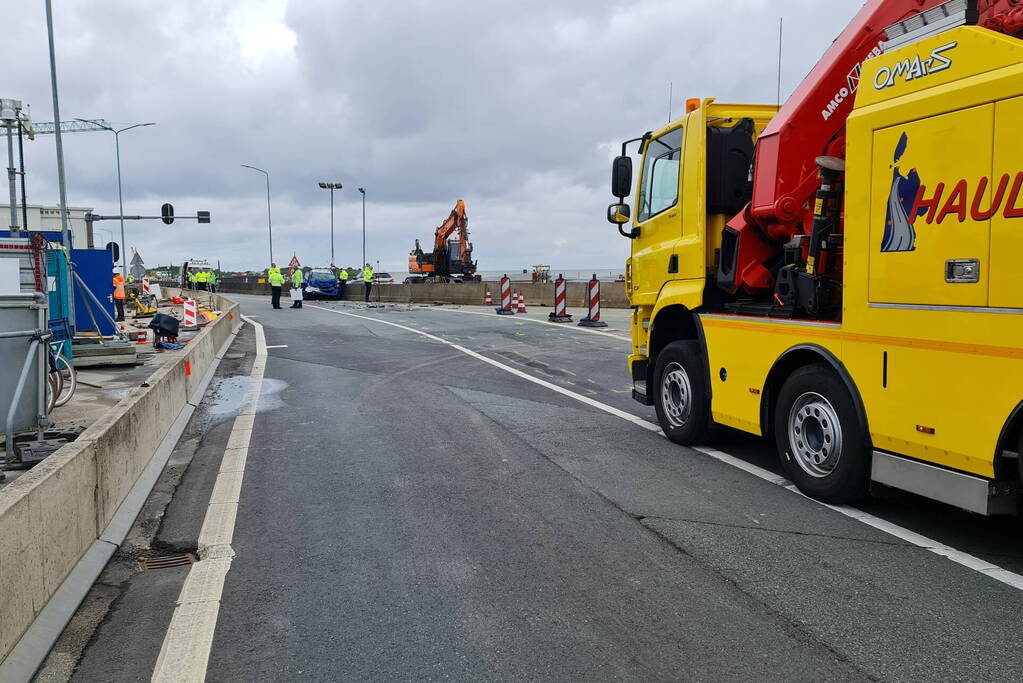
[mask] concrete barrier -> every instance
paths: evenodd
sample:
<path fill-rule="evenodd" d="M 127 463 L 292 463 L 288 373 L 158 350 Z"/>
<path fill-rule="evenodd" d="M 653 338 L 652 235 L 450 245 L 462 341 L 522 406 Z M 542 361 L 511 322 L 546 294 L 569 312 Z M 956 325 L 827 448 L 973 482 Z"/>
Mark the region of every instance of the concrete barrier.
<path fill-rule="evenodd" d="M 499 282 L 483 282 L 479 283 L 445 284 L 396 284 L 374 285 L 371 291 L 371 301 L 398 303 L 419 303 L 428 304 L 436 302 L 451 304 L 478 305 L 483 304 L 485 292 L 489 288 L 496 300 L 499 296 Z M 511 287 L 525 294 L 527 306 L 553 305 L 554 283 L 513 282 Z M 603 308 L 629 308 L 624 282 L 602 282 L 601 292 L 602 298 L 601 303 Z M 255 277 L 244 281 L 221 280 L 217 287 L 221 291 L 231 293 L 270 295 L 269 285 L 257 283 Z M 588 293 L 587 282 L 568 282 L 566 288 L 567 306 L 585 308 L 588 304 Z M 348 283 L 345 292 L 345 300 L 361 301 L 364 296 L 364 285 L 360 283 Z"/>
<path fill-rule="evenodd" d="M 206 374 L 213 369 L 218 351 L 241 325 L 239 304 L 216 294 L 213 302 L 224 313 L 192 339 L 181 356 L 158 369 L 147 381 L 148 386 L 134 388 L 75 442 L 68 444 L 18 479 L 0 489 L 0 665 L 82 557 L 104 532 Z"/>

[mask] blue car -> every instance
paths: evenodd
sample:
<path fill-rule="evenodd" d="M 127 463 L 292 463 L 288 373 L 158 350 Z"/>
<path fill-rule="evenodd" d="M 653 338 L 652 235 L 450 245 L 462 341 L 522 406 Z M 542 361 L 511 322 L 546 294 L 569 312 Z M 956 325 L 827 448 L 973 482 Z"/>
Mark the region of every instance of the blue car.
<path fill-rule="evenodd" d="M 338 280 L 332 271 L 324 268 L 325 269 L 313 269 L 306 273 L 303 288 L 303 296 L 306 298 L 337 298 L 339 295 L 339 284 Z"/>

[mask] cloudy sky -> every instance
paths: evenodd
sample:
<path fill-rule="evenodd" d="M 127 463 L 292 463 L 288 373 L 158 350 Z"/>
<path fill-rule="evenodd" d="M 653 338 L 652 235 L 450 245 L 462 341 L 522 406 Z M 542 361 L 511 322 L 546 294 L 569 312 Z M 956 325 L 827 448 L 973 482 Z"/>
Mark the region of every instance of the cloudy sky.
<path fill-rule="evenodd" d="M 318 180 L 340 181 L 345 188 L 334 195 L 337 262 L 356 264 L 361 253 L 361 206 L 357 186 L 367 187 L 368 258 L 387 270 L 403 270 L 414 238 L 426 240 L 460 197 L 466 201 L 480 269 L 514 269 L 541 262 L 562 269 L 620 267 L 629 244 L 605 220 L 610 160 L 621 141 L 667 122 L 671 82 L 676 117 L 685 97 L 715 97 L 722 101 L 774 102 L 776 95 L 777 21 L 785 16 L 783 97 L 794 88 L 862 4 L 862 0 L 488 0 L 472 2 L 453 0 L 178 0 L 169 4 L 131 0 L 78 0 L 53 3 L 62 118 L 104 118 L 120 126 L 152 121 L 158 124 L 121 135 L 125 213 L 155 214 L 166 200 L 181 214 L 210 209 L 213 224 L 129 222 L 127 244 L 138 247 L 148 264 L 202 255 L 230 269 L 265 267 L 268 256 L 264 178 L 239 163 L 270 170 L 275 258 L 283 262 L 295 252 L 306 266 L 329 262 L 329 202 Z M 34 121 L 53 120 L 43 2 L 10 3 L 3 9 L 6 65 L 0 80 L 0 95 L 30 103 Z M 117 212 L 114 140 L 108 132 L 64 136 L 69 203 L 109 214 Z M 29 203 L 57 203 L 54 138 L 43 135 L 26 146 Z"/>

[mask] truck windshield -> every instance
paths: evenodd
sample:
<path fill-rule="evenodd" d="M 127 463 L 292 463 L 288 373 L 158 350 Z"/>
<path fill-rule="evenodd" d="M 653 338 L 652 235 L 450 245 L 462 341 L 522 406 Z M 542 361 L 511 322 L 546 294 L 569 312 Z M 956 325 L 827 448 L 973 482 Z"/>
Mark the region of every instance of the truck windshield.
<path fill-rule="evenodd" d="M 643 169 L 642 184 L 639 196 L 638 220 L 642 222 L 675 205 L 678 200 L 679 174 L 683 128 L 678 128 L 650 141 L 647 145 Z"/>

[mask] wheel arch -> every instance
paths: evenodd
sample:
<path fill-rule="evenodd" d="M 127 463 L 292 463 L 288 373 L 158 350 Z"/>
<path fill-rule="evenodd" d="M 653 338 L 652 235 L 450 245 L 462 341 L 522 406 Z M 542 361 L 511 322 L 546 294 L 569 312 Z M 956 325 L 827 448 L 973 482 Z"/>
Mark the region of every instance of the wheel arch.
<path fill-rule="evenodd" d="M 999 480 L 1023 478 L 1023 470 L 1018 463 L 1011 463 L 1003 456 L 1003 452 L 1007 450 L 1019 453 L 1018 457 L 1023 458 L 1023 444 L 1021 440 L 1023 436 L 1023 401 L 1020 401 L 1010 414 L 1003 427 L 996 445 L 994 456 L 995 479 Z"/>
<path fill-rule="evenodd" d="M 761 398 L 761 431 L 765 436 L 773 432 L 776 398 L 786 379 L 798 369 L 815 364 L 823 364 L 831 368 L 842 381 L 853 400 L 859 425 L 868 443 L 872 444 L 870 430 L 862 397 L 851 375 L 840 360 L 830 350 L 815 344 L 800 344 L 787 349 L 775 362 L 767 376 Z"/>
<path fill-rule="evenodd" d="M 653 376 L 657 356 L 667 345 L 676 341 L 696 341 L 699 345 L 706 375 L 707 397 L 710 398 L 711 388 L 709 362 L 703 328 L 699 316 L 683 304 L 672 304 L 659 309 L 655 313 L 651 321 L 651 330 L 649 338 L 647 387 L 653 387 Z"/>

